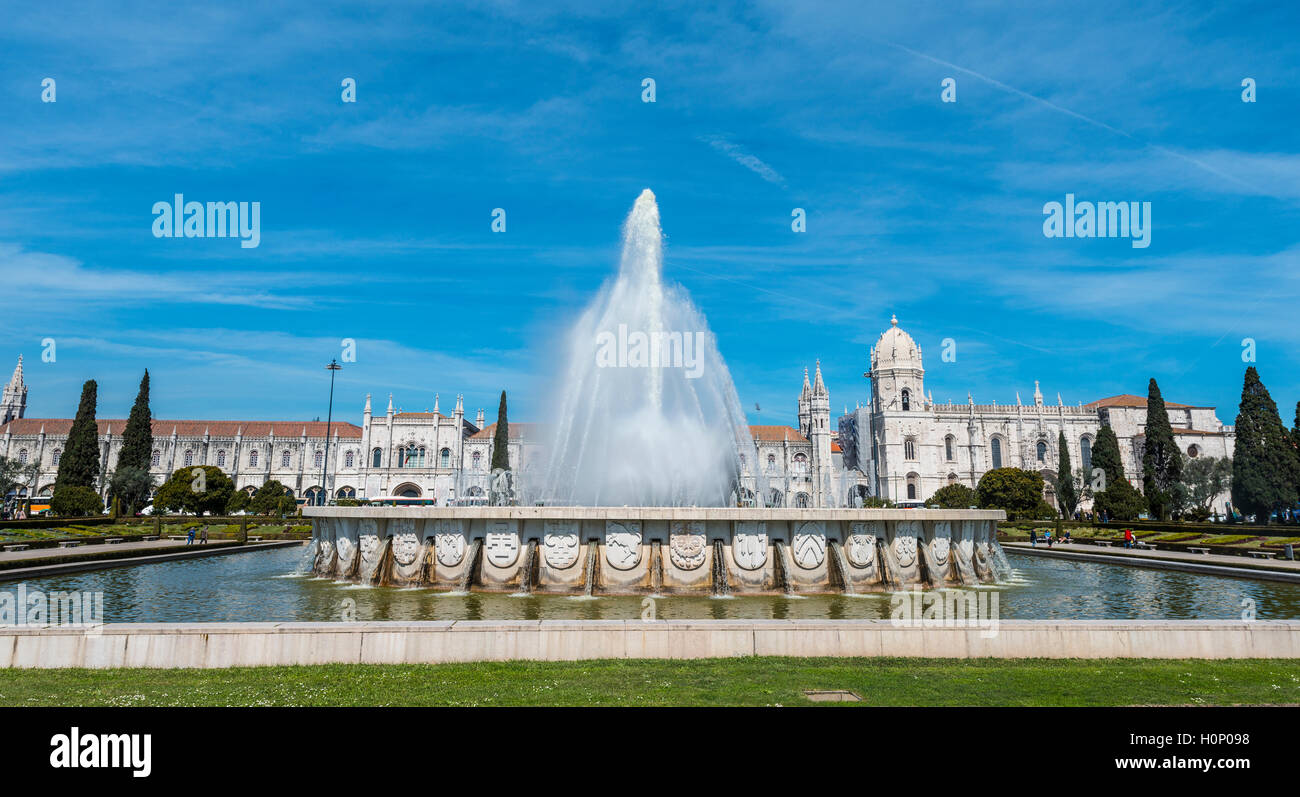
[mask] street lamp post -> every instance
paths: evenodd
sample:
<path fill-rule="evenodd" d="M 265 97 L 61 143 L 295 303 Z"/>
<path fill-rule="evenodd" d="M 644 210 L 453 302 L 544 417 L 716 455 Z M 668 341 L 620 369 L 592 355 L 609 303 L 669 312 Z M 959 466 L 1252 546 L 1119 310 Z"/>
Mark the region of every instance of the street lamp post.
<path fill-rule="evenodd" d="M 331 372 L 330 392 L 327 419 L 327 426 L 323 462 L 322 461 L 321 495 L 319 499 L 319 505 L 325 505 L 328 488 L 326 479 L 327 475 L 329 456 L 330 435 L 332 422 L 332 402 L 335 374 L 341 367 L 334 358 L 325 368 Z"/>

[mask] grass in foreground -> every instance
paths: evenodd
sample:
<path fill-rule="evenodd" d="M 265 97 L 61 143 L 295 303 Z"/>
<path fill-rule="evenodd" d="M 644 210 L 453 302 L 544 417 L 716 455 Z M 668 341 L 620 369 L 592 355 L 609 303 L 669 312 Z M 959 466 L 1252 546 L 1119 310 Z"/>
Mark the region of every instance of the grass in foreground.
<path fill-rule="evenodd" d="M 686 661 L 663 661 L 505 662 L 432 665 L 343 665 L 190 670 L 0 670 L 0 706 L 679 706 L 810 705 L 803 689 L 849 689 L 863 698 L 862 703 L 833 705 L 998 706 L 1038 706 L 1300 704 L 1300 662 L 1289 660 L 1002 660 L 745 658 Z"/>

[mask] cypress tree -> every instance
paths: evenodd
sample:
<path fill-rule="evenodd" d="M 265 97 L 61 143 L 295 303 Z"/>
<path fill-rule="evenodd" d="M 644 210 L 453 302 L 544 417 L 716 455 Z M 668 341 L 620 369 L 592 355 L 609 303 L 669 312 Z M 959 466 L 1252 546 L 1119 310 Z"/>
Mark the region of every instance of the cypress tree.
<path fill-rule="evenodd" d="M 1155 379 L 1149 381 L 1143 462 L 1143 489 L 1151 518 L 1164 520 L 1168 518 L 1173 502 L 1172 490 L 1181 481 L 1182 467 L 1182 456 L 1177 446 L 1169 421 L 1166 407 Z"/>
<path fill-rule="evenodd" d="M 1062 429 L 1058 437 L 1058 446 L 1059 452 L 1057 478 L 1054 487 L 1057 493 L 1058 504 L 1069 520 L 1078 504 L 1078 495 L 1075 488 L 1074 476 L 1071 466 L 1066 437 Z"/>
<path fill-rule="evenodd" d="M 498 417 L 494 432 L 494 442 L 491 463 L 491 470 L 509 470 L 508 447 L 509 436 L 508 431 L 507 404 L 506 393 L 503 389 L 501 394 L 498 412 Z"/>
<path fill-rule="evenodd" d="M 147 369 L 140 383 L 138 393 L 124 429 L 122 446 L 117 462 L 117 468 L 132 467 L 148 472 L 152 458 L 153 440 L 151 424 L 151 413 L 149 404 L 150 380 Z"/>
<path fill-rule="evenodd" d="M 1101 426 L 1092 448 L 1092 468 L 1101 468 L 1105 476 L 1104 490 L 1116 482 L 1125 480 L 1124 471 L 1117 437 L 1113 429 L 1109 426 Z M 1091 474 L 1087 475 L 1091 483 Z"/>
<path fill-rule="evenodd" d="M 84 383 L 78 410 L 67 439 L 56 477 L 55 488 L 71 486 L 94 488 L 100 469 L 100 457 L 98 444 L 96 419 L 97 387 L 95 380 L 89 380 Z"/>
<path fill-rule="evenodd" d="M 1236 429 L 1231 492 L 1234 505 L 1245 514 L 1255 514 L 1258 523 L 1267 523 L 1271 510 L 1290 505 L 1296 501 L 1297 454 L 1277 411 L 1276 405 L 1260 380 L 1255 367 L 1251 366 L 1246 369 Z"/>

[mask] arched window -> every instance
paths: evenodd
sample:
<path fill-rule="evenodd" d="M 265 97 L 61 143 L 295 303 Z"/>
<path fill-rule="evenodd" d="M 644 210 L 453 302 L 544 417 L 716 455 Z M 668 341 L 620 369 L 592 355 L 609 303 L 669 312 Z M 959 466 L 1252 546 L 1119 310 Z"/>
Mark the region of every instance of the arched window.
<path fill-rule="evenodd" d="M 18 455 L 18 459 L 21 464 L 27 464 L 29 457 L 28 450 L 24 448 L 19 450 Z"/>
<path fill-rule="evenodd" d="M 382 459 L 382 450 L 377 447 L 372 450 L 372 467 L 376 468 L 381 467 Z"/>
<path fill-rule="evenodd" d="M 957 483 L 959 479 L 956 473 L 949 473 L 947 479 L 947 483 L 951 485 Z"/>
<path fill-rule="evenodd" d="M 916 460 L 916 444 L 914 438 L 909 437 L 904 440 L 904 454 L 906 460 Z"/>
<path fill-rule="evenodd" d="M 159 450 L 153 450 L 151 457 L 151 467 L 159 467 L 160 463 L 161 455 Z M 256 455 L 255 454 L 251 457 L 252 461 L 250 464 L 255 464 Z"/>
<path fill-rule="evenodd" d="M 193 466 L 194 462 L 194 456 L 193 451 L 187 449 L 184 453 L 183 458 L 184 466 L 189 467 Z"/>
<path fill-rule="evenodd" d="M 55 449 L 52 455 L 52 464 L 56 466 L 59 465 L 61 458 L 61 450 Z"/>
<path fill-rule="evenodd" d="M 770 490 L 768 505 L 770 507 L 779 507 L 783 506 L 783 494 L 780 489 L 774 488 Z"/>
<path fill-rule="evenodd" d="M 226 467 L 226 454 L 225 450 L 220 450 L 217 452 L 216 463 L 217 467 L 222 468 Z"/>
<path fill-rule="evenodd" d="M 288 450 L 283 450 L 281 457 L 281 467 L 289 467 L 291 463 L 291 452 Z"/>
<path fill-rule="evenodd" d="M 808 472 L 807 456 L 802 453 L 797 453 L 793 459 L 793 469 L 796 474 L 804 474 Z"/>
<path fill-rule="evenodd" d="M 745 454 L 739 454 L 739 462 L 740 468 L 743 472 L 746 468 L 747 464 L 747 460 Z"/>
<path fill-rule="evenodd" d="M 313 459 L 313 463 L 314 467 L 318 468 L 322 467 L 323 463 L 323 452 L 320 448 L 314 451 Z"/>
<path fill-rule="evenodd" d="M 336 492 L 336 497 L 339 498 L 350 499 L 355 498 L 355 489 L 349 486 L 339 488 Z"/>
<path fill-rule="evenodd" d="M 993 469 L 997 469 L 1002 467 L 1002 450 L 1000 438 L 994 437 L 991 441 L 990 446 Z"/>
<path fill-rule="evenodd" d="M 776 459 L 774 454 L 769 453 L 767 457 L 767 468 L 768 472 L 775 472 L 776 468 Z"/>
<path fill-rule="evenodd" d="M 449 448 L 442 448 L 440 452 L 440 468 L 449 468 L 451 465 L 451 452 Z"/>
<path fill-rule="evenodd" d="M 1041 441 L 1037 443 L 1036 450 L 1037 462 L 1046 462 L 1047 448 L 1047 444 Z"/>
<path fill-rule="evenodd" d="M 945 436 L 945 457 L 946 461 L 955 461 L 955 438 L 951 435 Z"/>
<path fill-rule="evenodd" d="M 901 393 L 902 411 L 910 411 L 910 390 L 904 389 Z"/>
<path fill-rule="evenodd" d="M 354 452 L 352 450 L 348 450 L 345 454 L 345 468 L 353 468 L 355 460 Z M 345 497 L 351 497 L 350 495 Z"/>
<path fill-rule="evenodd" d="M 912 472 L 907 475 L 906 488 L 907 499 L 913 501 L 918 499 L 919 493 L 919 474 Z"/>
<path fill-rule="evenodd" d="M 258 467 L 258 459 L 259 455 L 257 450 L 255 449 L 249 451 L 248 463 L 250 467 Z"/>
<path fill-rule="evenodd" d="M 482 462 L 481 451 L 474 451 L 471 456 L 472 470 L 481 470 Z"/>
<path fill-rule="evenodd" d="M 795 495 L 795 504 L 796 508 L 809 508 L 810 504 L 810 500 L 807 493 L 800 492 Z"/>
<path fill-rule="evenodd" d="M 1084 470 L 1089 473 L 1091 472 L 1091 440 L 1086 436 L 1080 438 L 1081 463 Z"/>

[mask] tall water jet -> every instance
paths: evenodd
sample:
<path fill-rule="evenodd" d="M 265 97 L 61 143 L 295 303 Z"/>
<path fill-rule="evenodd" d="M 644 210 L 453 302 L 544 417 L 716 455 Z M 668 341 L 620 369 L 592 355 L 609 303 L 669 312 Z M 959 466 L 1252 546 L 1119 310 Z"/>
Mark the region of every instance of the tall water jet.
<path fill-rule="evenodd" d="M 725 506 L 751 491 L 761 499 L 768 491 L 757 466 L 756 452 L 736 390 L 704 318 L 681 287 L 663 283 L 663 238 L 655 195 L 646 188 L 637 199 L 624 225 L 621 260 L 617 277 L 606 284 L 572 329 L 567 341 L 557 420 L 538 496 L 545 504 L 688 506 Z M 742 474 L 741 455 L 754 471 L 753 477 Z"/>

